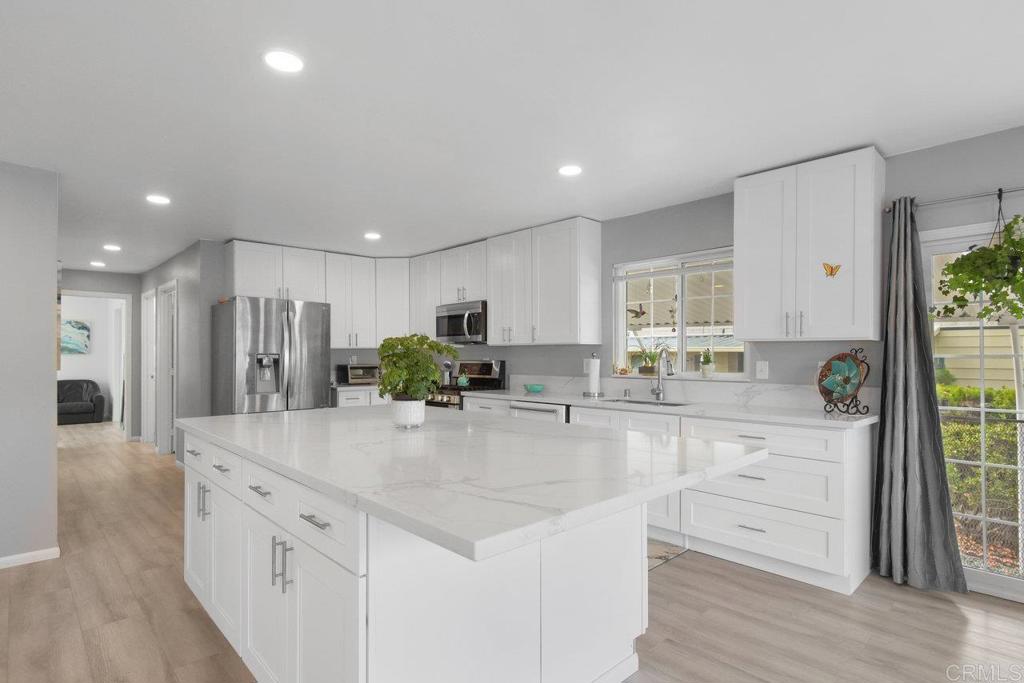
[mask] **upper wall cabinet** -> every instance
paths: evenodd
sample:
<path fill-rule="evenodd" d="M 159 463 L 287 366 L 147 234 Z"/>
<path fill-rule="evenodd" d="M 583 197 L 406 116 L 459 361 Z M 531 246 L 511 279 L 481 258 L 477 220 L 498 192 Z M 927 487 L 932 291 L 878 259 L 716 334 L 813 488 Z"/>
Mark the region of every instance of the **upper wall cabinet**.
<path fill-rule="evenodd" d="M 442 304 L 481 300 L 487 298 L 487 277 L 486 273 L 487 263 L 487 242 L 476 242 L 440 252 L 440 296 Z"/>
<path fill-rule="evenodd" d="M 488 306 L 488 344 L 494 345 L 545 344 L 600 344 L 601 296 L 601 224 L 587 219 L 575 218 L 487 240 Z"/>
<path fill-rule="evenodd" d="M 327 301 L 331 306 L 331 348 L 371 348 L 377 345 L 376 320 L 377 316 L 376 303 L 377 285 L 375 259 L 341 254 L 327 253 L 326 258 L 326 287 Z"/>
<path fill-rule="evenodd" d="M 735 337 L 745 340 L 878 340 L 881 334 L 881 216 L 886 164 L 874 147 L 859 150 L 737 179 L 734 188 Z"/>
<path fill-rule="evenodd" d="M 409 334 L 410 316 L 410 263 L 408 258 L 378 258 L 375 263 L 376 273 L 376 325 L 377 345 L 386 337 L 403 336 Z"/>
<path fill-rule="evenodd" d="M 432 338 L 436 338 L 436 308 L 441 302 L 440 293 L 441 287 L 440 283 L 441 255 L 438 251 L 409 259 L 409 333 L 424 334 Z"/>
<path fill-rule="evenodd" d="M 230 296 L 246 296 L 320 302 L 326 301 L 325 280 L 325 253 L 320 251 L 241 241 L 236 240 L 227 244 L 227 284 Z"/>

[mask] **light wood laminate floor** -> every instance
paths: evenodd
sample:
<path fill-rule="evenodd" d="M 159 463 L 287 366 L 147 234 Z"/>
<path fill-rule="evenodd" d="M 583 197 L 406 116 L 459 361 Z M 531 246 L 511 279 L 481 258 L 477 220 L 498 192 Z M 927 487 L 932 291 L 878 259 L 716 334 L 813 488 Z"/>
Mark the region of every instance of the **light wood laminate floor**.
<path fill-rule="evenodd" d="M 59 427 L 60 559 L 0 571 L 0 683 L 72 682 L 235 683 L 253 679 L 193 597 L 182 579 L 182 475 L 170 456 L 156 456 L 150 447 L 124 442 L 109 424 Z M 920 592 L 873 576 L 850 598 L 692 552 L 687 552 L 656 567 L 650 574 L 650 629 L 639 641 L 641 671 L 629 679 L 631 683 L 758 681 L 946 682 L 948 666 L 968 664 L 1002 667 L 1024 664 L 1024 605 L 975 594 L 964 596 Z"/>

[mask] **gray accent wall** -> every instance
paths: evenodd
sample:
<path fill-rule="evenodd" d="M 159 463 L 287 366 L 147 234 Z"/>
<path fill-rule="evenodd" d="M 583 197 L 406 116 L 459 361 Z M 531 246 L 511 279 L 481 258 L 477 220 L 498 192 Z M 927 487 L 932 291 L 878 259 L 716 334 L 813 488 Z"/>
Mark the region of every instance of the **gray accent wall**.
<path fill-rule="evenodd" d="M 129 379 L 131 386 L 131 404 L 126 425 L 127 434 L 131 437 L 139 437 L 141 433 L 141 304 L 141 275 L 67 269 L 62 271 L 61 286 L 63 290 L 124 294 L 131 294 L 131 328 L 129 332 L 130 344 L 131 375 Z"/>
<path fill-rule="evenodd" d="M 12 556 L 57 549 L 57 470 L 56 447 L 57 271 L 58 177 L 55 173 L 0 162 L 0 227 L 5 242 L 0 252 L 0 271 L 4 274 L 6 286 L 2 288 L 4 327 L 0 339 L 0 356 L 3 360 L 3 389 L 0 393 L 0 564 Z"/>

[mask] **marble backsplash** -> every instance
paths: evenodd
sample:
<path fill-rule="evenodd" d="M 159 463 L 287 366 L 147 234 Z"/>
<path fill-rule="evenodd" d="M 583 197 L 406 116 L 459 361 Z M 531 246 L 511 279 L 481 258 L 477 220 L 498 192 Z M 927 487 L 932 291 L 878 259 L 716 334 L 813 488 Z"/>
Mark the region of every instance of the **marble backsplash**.
<path fill-rule="evenodd" d="M 815 386 L 803 384 L 779 384 L 709 379 L 668 379 L 664 381 L 665 401 L 678 402 L 727 404 L 742 406 L 768 406 L 809 409 L 822 409 L 823 401 Z M 544 383 L 546 394 L 558 394 L 581 395 L 587 388 L 587 378 L 580 376 L 551 376 L 511 374 L 507 387 L 513 391 L 520 389 L 524 383 Z M 621 397 L 626 389 L 630 390 L 632 397 L 642 399 L 650 397 L 650 390 L 654 383 L 651 379 L 631 377 L 602 377 L 602 390 L 607 397 Z M 871 413 L 876 415 L 880 407 L 880 389 L 876 387 L 864 387 L 858 396 L 863 403 L 867 404 Z"/>

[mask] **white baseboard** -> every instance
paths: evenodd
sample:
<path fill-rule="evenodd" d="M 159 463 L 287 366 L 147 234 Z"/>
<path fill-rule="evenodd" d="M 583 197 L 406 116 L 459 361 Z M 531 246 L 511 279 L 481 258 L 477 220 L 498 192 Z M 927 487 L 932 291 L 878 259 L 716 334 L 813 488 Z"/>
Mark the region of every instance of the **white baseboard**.
<path fill-rule="evenodd" d="M 1009 600 L 1024 603 L 1024 580 L 1017 578 L 965 567 L 964 571 L 969 591 L 982 593 Z"/>
<path fill-rule="evenodd" d="M 13 555 L 4 557 L 0 557 L 0 569 L 12 567 L 46 560 L 55 559 L 60 556 L 60 548 L 55 546 L 55 547 Z"/>
<path fill-rule="evenodd" d="M 639 670 L 638 656 L 635 652 L 593 681 L 596 683 L 621 683 L 631 676 Z"/>

